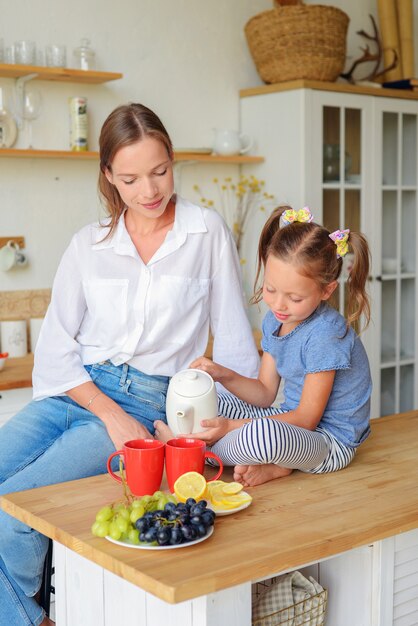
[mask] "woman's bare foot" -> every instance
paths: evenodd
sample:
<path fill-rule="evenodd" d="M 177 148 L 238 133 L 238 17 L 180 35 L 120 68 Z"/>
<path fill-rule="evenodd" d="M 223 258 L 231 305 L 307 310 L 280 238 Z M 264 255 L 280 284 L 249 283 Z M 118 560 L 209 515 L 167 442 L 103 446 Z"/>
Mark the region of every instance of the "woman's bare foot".
<path fill-rule="evenodd" d="M 273 464 L 262 464 L 258 465 L 236 465 L 234 468 L 234 473 L 233 475 L 234 481 L 241 483 L 245 487 L 250 487 L 262 484 L 277 478 L 286 476 L 292 473 L 293 469 L 286 468 Z"/>
<path fill-rule="evenodd" d="M 154 422 L 155 434 L 155 438 L 160 441 L 164 443 L 173 438 L 175 438 L 171 430 L 166 423 L 161 420 L 157 420 Z"/>

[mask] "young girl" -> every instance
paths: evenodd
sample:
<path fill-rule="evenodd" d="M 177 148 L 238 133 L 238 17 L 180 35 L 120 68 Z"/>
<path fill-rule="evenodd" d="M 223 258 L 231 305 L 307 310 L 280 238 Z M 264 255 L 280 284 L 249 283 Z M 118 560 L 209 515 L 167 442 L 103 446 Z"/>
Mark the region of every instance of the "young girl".
<path fill-rule="evenodd" d="M 363 345 L 351 326 L 363 315 L 367 324 L 370 318 L 369 302 L 365 290 L 369 269 L 369 247 L 363 235 L 345 230 L 332 233 L 312 221 L 313 217 L 307 208 L 297 212 L 286 206 L 275 210 L 263 229 L 259 243 L 257 281 L 263 266 L 264 270 L 263 286 L 254 296 L 255 303 L 263 299 L 270 309 L 263 321 L 262 347 L 264 351 L 257 379 L 248 378 L 203 357 L 194 361 L 190 366 L 206 371 L 233 394 L 220 394 L 220 417 L 201 421 L 207 430 L 196 435 L 207 442 L 226 464 L 235 465 L 234 478 L 245 486 L 252 486 L 289 474 L 295 469 L 311 473 L 331 472 L 344 468 L 352 461 L 358 447 L 369 435 L 371 380 L 368 361 Z M 353 265 L 348 278 L 348 320 L 344 318 L 327 303 L 337 286 L 342 267 L 342 257 L 347 253 L 349 244 L 354 254 Z M 284 401 L 279 409 L 271 406 L 276 397 L 281 379 L 284 379 Z"/>

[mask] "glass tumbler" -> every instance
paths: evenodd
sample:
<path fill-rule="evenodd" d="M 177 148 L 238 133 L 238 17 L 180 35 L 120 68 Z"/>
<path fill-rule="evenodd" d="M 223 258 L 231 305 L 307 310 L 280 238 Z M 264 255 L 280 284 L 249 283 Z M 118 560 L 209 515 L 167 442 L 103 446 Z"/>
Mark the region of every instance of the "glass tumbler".
<path fill-rule="evenodd" d="M 46 65 L 50 67 L 66 67 L 66 46 L 61 44 L 54 44 L 46 46 Z"/>
<path fill-rule="evenodd" d="M 15 63 L 18 64 L 30 65 L 34 65 L 36 61 L 36 45 L 34 41 L 25 40 L 21 40 L 14 43 L 14 49 Z"/>

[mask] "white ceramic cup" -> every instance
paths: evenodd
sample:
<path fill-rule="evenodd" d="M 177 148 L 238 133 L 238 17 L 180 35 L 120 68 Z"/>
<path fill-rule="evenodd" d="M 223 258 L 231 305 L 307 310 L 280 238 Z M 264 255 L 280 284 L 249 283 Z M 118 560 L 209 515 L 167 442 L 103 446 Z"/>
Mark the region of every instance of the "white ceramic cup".
<path fill-rule="evenodd" d="M 7 244 L 0 249 L 0 270 L 7 271 L 11 270 L 13 267 L 26 265 L 27 261 L 27 257 L 22 253 L 18 243 L 11 240 L 7 242 Z"/>
<path fill-rule="evenodd" d="M 9 321 L 2 321 L 0 325 L 1 351 L 9 353 L 9 357 L 24 357 L 27 353 L 27 327 L 26 320 L 13 320 Z"/>

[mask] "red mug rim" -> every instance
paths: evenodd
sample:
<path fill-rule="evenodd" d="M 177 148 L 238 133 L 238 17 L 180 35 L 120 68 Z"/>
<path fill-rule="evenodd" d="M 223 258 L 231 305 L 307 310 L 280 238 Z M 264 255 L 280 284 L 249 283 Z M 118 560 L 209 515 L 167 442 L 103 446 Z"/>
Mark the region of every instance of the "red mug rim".
<path fill-rule="evenodd" d="M 126 448 L 130 450 L 153 450 L 158 449 L 165 446 L 165 444 L 159 440 L 147 438 L 143 438 L 141 439 L 136 439 L 128 441 L 123 444 L 123 448 Z"/>
<path fill-rule="evenodd" d="M 199 439 L 194 438 L 190 437 L 180 437 L 182 438 L 177 438 L 169 440 L 166 444 L 168 447 L 180 449 L 189 449 L 206 447 L 205 442 Z"/>

